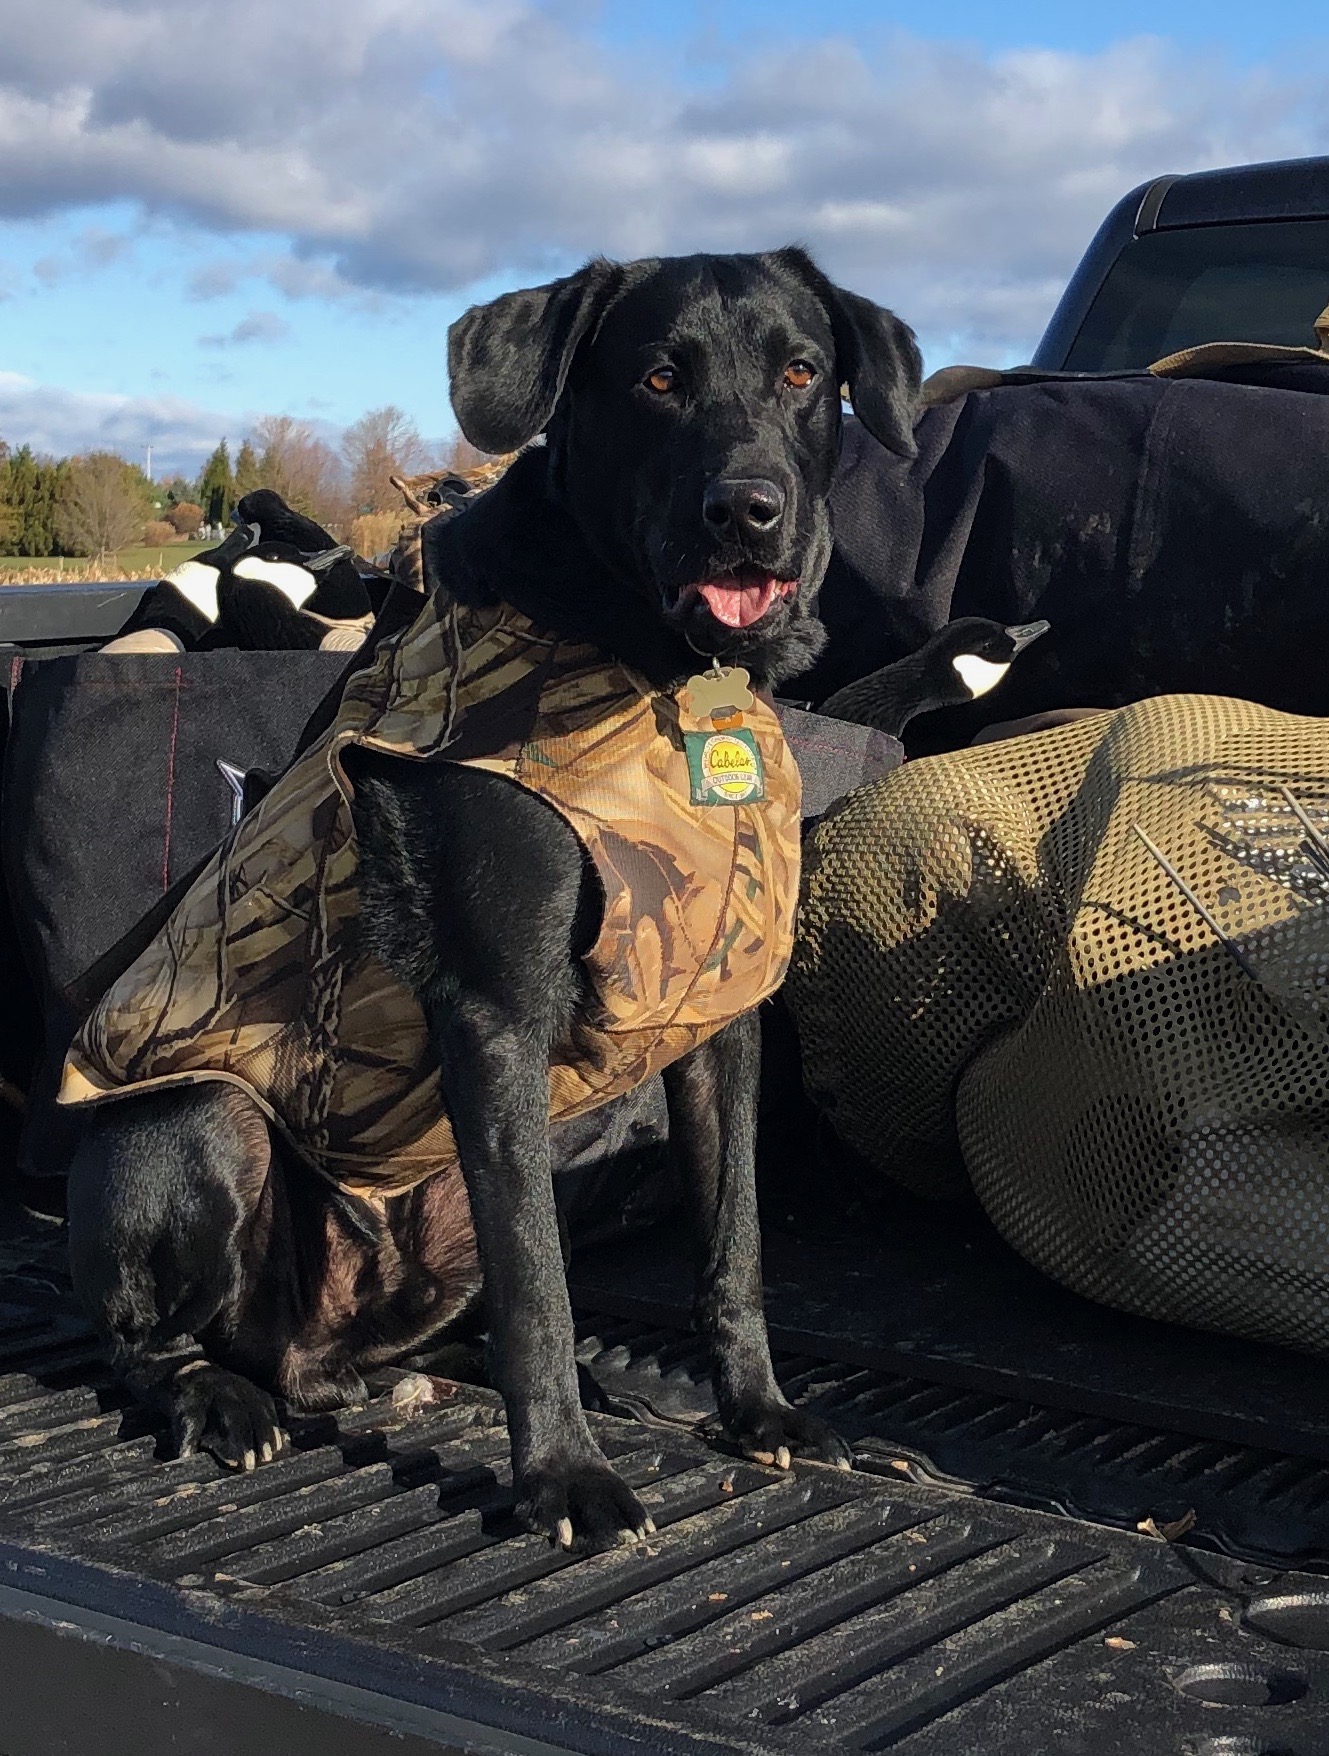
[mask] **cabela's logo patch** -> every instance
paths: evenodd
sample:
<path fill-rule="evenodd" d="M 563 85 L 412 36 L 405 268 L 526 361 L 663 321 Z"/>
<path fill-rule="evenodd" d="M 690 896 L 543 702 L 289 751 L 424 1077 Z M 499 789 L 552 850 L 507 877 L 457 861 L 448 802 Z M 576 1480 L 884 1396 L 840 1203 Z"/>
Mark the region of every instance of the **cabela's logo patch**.
<path fill-rule="evenodd" d="M 734 804 L 758 801 L 765 797 L 764 774 L 761 755 L 754 736 L 750 731 L 738 729 L 706 733 L 691 732 L 684 735 L 691 787 L 691 802 L 696 805 Z"/>

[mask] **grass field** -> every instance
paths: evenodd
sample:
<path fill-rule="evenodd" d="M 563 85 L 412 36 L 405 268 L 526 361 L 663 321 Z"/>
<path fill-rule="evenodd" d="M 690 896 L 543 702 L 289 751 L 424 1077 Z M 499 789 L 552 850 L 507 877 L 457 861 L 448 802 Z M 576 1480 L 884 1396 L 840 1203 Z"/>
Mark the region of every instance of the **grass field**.
<path fill-rule="evenodd" d="M 156 547 L 135 546 L 121 550 L 115 560 L 100 563 L 93 574 L 89 572 L 90 561 L 76 557 L 49 557 L 0 556 L 0 582 L 52 582 L 64 579 L 75 581 L 88 578 L 143 577 L 158 577 L 210 545 L 201 543 L 174 543 Z"/>

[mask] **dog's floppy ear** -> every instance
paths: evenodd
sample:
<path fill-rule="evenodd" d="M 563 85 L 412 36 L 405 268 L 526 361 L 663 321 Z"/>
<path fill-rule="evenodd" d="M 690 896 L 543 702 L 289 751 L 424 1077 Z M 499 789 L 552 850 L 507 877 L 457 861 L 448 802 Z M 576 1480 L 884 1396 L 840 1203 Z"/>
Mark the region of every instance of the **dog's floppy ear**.
<path fill-rule="evenodd" d="M 888 449 L 907 459 L 918 455 L 912 427 L 919 408 L 923 361 L 912 330 L 892 312 L 861 296 L 833 286 L 831 312 L 841 382 L 847 384 L 854 412 L 873 436 Z"/>
<path fill-rule="evenodd" d="M 833 327 L 839 383 L 847 386 L 854 411 L 868 431 L 886 448 L 908 459 L 917 455 L 912 429 L 920 404 L 922 362 L 913 331 L 893 312 L 830 282 L 802 249 L 794 248 L 779 253 L 782 260 L 812 286 L 823 302 Z"/>
<path fill-rule="evenodd" d="M 576 273 L 547 285 L 514 292 L 468 310 L 448 329 L 448 358 L 453 408 L 464 436 L 482 451 L 499 454 L 515 451 L 545 429 L 562 392 L 577 346 L 591 328 L 620 272 L 615 264 L 595 259 Z"/>

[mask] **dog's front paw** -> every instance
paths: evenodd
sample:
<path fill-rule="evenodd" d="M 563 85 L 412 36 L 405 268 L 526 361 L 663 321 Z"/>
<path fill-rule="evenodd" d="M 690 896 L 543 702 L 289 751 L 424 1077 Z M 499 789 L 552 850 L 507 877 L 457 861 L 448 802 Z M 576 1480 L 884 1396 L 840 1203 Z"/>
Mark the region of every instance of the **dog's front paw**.
<path fill-rule="evenodd" d="M 639 1541 L 654 1533 L 655 1525 L 637 1499 L 601 1456 L 594 1453 L 563 1460 L 539 1462 L 521 1471 L 517 1479 L 516 1517 L 529 1529 L 547 1536 L 559 1547 L 588 1552 L 604 1549 L 624 1542 Z"/>
<path fill-rule="evenodd" d="M 745 1455 L 758 1463 L 788 1470 L 794 1457 L 833 1465 L 846 1471 L 851 1468 L 851 1452 L 843 1439 L 823 1420 L 793 1408 L 780 1401 L 769 1401 L 743 1408 L 726 1422 L 726 1430 Z"/>
<path fill-rule="evenodd" d="M 272 1460 L 288 1442 L 280 1426 L 273 1399 L 251 1381 L 206 1361 L 196 1361 L 179 1370 L 171 1386 L 171 1410 L 174 1435 L 181 1457 L 205 1449 L 227 1466 L 247 1471 Z"/>

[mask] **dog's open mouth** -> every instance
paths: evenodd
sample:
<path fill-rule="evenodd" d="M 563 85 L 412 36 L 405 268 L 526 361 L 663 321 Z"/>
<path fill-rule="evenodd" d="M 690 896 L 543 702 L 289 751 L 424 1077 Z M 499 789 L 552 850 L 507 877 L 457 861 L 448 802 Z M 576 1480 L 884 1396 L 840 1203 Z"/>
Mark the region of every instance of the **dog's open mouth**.
<path fill-rule="evenodd" d="M 756 569 L 745 568 L 704 581 L 685 590 L 683 597 L 702 600 L 717 621 L 727 627 L 738 629 L 751 627 L 764 618 L 776 603 L 793 595 L 799 586 L 797 580 L 785 580 Z"/>

